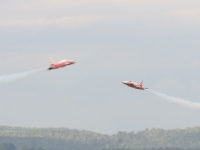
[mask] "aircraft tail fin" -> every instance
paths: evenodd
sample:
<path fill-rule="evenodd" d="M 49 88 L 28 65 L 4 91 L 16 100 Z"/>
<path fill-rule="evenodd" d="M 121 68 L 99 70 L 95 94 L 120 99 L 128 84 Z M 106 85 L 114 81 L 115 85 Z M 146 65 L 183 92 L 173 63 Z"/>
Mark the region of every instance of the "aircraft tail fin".
<path fill-rule="evenodd" d="M 143 85 L 143 80 L 142 80 L 139 85 L 142 87 Z"/>
<path fill-rule="evenodd" d="M 56 63 L 55 62 L 50 56 L 49 59 L 50 64 Z"/>

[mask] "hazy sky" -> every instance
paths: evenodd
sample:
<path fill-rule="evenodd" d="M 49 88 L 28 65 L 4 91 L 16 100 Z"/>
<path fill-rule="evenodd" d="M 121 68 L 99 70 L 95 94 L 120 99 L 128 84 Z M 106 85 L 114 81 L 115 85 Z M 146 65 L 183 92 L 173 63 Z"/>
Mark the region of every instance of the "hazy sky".
<path fill-rule="evenodd" d="M 112 134 L 121 131 L 136 131 L 154 127 L 167 129 L 200 126 L 200 110 L 188 108 L 171 103 L 147 92 L 133 89 L 125 86 L 120 82 L 126 80 L 132 80 L 138 83 L 143 79 L 145 87 L 164 93 L 196 102 L 200 102 L 200 79 L 200 0 L 167 0 L 163 1 L 157 0 L 38 0 L 31 1 L 21 0 L 0 0 L 0 60 L 0 75 L 10 74 L 43 68 L 49 66 L 47 57 L 51 56 L 57 61 L 66 58 L 76 60 L 76 64 L 62 69 L 41 73 L 12 82 L 0 85 L 1 96 L 0 101 L 0 125 L 31 127 L 64 127 L 81 130 L 89 130 L 101 133 Z"/>

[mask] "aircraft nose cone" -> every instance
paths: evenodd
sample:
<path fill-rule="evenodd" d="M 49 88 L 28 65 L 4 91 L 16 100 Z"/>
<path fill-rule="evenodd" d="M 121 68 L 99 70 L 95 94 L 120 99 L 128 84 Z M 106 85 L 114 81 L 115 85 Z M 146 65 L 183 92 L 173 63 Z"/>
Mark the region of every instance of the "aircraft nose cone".
<path fill-rule="evenodd" d="M 127 84 L 127 81 L 122 81 L 123 84 Z"/>
<path fill-rule="evenodd" d="M 75 61 L 71 61 L 71 64 L 75 64 L 77 62 Z"/>

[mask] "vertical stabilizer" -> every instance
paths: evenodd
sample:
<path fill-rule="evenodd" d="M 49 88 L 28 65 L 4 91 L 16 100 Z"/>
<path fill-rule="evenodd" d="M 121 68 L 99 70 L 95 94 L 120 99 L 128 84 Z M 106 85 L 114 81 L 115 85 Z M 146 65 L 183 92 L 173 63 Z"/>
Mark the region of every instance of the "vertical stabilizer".
<path fill-rule="evenodd" d="M 50 56 L 49 59 L 50 64 L 54 64 L 55 62 Z"/>
<path fill-rule="evenodd" d="M 142 87 L 143 85 L 143 81 L 141 81 L 139 85 Z"/>

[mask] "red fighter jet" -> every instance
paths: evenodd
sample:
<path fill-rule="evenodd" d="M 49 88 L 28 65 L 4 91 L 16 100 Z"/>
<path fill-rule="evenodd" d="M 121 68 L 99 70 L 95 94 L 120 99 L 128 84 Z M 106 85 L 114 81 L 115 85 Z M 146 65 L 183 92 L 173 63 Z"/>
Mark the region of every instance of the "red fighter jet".
<path fill-rule="evenodd" d="M 55 63 L 53 59 L 51 58 L 49 58 L 50 63 L 50 67 L 48 68 L 49 70 L 56 69 L 67 66 L 67 65 L 71 65 L 77 62 L 74 61 L 72 60 L 63 60 L 59 62 Z"/>
<path fill-rule="evenodd" d="M 143 86 L 143 82 L 142 80 L 140 84 L 137 84 L 131 81 L 122 81 L 122 83 L 128 86 L 136 89 L 143 90 L 147 89 L 149 88 L 144 88 Z"/>

